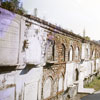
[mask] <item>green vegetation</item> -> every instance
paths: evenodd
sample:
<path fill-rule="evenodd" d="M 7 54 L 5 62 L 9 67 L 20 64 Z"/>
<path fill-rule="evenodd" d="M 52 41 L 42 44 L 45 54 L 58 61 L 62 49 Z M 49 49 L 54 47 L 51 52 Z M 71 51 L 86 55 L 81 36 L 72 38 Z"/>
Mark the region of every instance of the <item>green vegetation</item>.
<path fill-rule="evenodd" d="M 100 90 L 100 76 L 96 78 L 91 82 L 85 85 L 85 88 L 93 88 L 97 91 Z"/>
<path fill-rule="evenodd" d="M 8 0 L 10 1 L 6 1 L 1 3 L 1 7 L 8 10 L 18 14 L 22 15 L 26 13 L 27 12 L 23 9 L 22 4 L 19 0 Z"/>
<path fill-rule="evenodd" d="M 90 37 L 87 36 L 83 37 L 87 40 L 91 40 Z"/>

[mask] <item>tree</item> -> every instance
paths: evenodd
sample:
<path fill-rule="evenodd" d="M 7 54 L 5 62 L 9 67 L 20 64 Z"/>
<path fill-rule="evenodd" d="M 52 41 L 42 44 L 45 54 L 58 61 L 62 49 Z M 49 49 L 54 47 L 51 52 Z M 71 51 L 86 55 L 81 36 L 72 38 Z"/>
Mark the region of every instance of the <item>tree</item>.
<path fill-rule="evenodd" d="M 25 12 L 26 14 L 26 12 L 22 6 L 22 3 L 18 0 L 8 0 L 10 1 L 6 1 L 1 3 L 1 7 L 8 10 L 18 14 L 23 15 Z M 20 5 L 21 3 L 21 7 Z"/>
<path fill-rule="evenodd" d="M 87 40 L 91 40 L 90 37 L 87 36 L 83 37 Z"/>
<path fill-rule="evenodd" d="M 5 1 L 7 2 L 2 2 L 1 5 L 2 8 L 9 10 L 14 12 L 14 6 L 11 2 Z"/>

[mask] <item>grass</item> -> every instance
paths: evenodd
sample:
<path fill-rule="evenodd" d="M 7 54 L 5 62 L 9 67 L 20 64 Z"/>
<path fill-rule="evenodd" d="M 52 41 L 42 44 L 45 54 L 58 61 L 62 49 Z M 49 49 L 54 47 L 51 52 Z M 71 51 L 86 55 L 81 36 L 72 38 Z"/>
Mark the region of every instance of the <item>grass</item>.
<path fill-rule="evenodd" d="M 96 78 L 91 82 L 85 85 L 85 88 L 93 88 L 97 91 L 100 90 L 100 76 Z"/>

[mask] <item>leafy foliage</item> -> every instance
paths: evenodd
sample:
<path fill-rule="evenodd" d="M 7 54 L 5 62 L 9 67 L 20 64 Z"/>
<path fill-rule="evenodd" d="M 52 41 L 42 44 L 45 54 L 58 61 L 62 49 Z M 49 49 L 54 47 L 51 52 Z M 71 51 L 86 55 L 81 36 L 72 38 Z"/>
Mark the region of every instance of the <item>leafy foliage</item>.
<path fill-rule="evenodd" d="M 83 37 L 87 40 L 91 40 L 90 37 L 87 36 Z"/>
<path fill-rule="evenodd" d="M 100 90 L 100 77 L 96 77 L 93 81 L 85 85 L 85 88 L 94 88 L 96 91 Z"/>
<path fill-rule="evenodd" d="M 24 7 L 20 6 L 21 2 L 18 0 L 9 0 L 11 1 L 6 1 L 1 3 L 1 7 L 8 10 L 21 15 L 25 14 L 27 12 L 22 8 Z"/>

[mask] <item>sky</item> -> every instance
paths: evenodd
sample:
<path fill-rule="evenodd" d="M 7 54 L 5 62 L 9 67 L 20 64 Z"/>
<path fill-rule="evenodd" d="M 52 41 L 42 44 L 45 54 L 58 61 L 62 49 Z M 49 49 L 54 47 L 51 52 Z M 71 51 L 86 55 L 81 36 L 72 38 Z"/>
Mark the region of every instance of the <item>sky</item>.
<path fill-rule="evenodd" d="M 23 6 L 25 10 L 27 10 L 29 14 L 34 14 L 34 9 L 36 8 L 38 9 L 37 16 L 43 19 L 44 19 L 49 22 L 57 25 L 62 27 L 62 28 L 66 29 L 70 31 L 72 31 L 76 34 L 83 35 L 83 31 L 85 28 L 86 36 L 88 36 L 93 40 L 100 40 L 100 0 L 20 0 L 23 2 Z"/>

